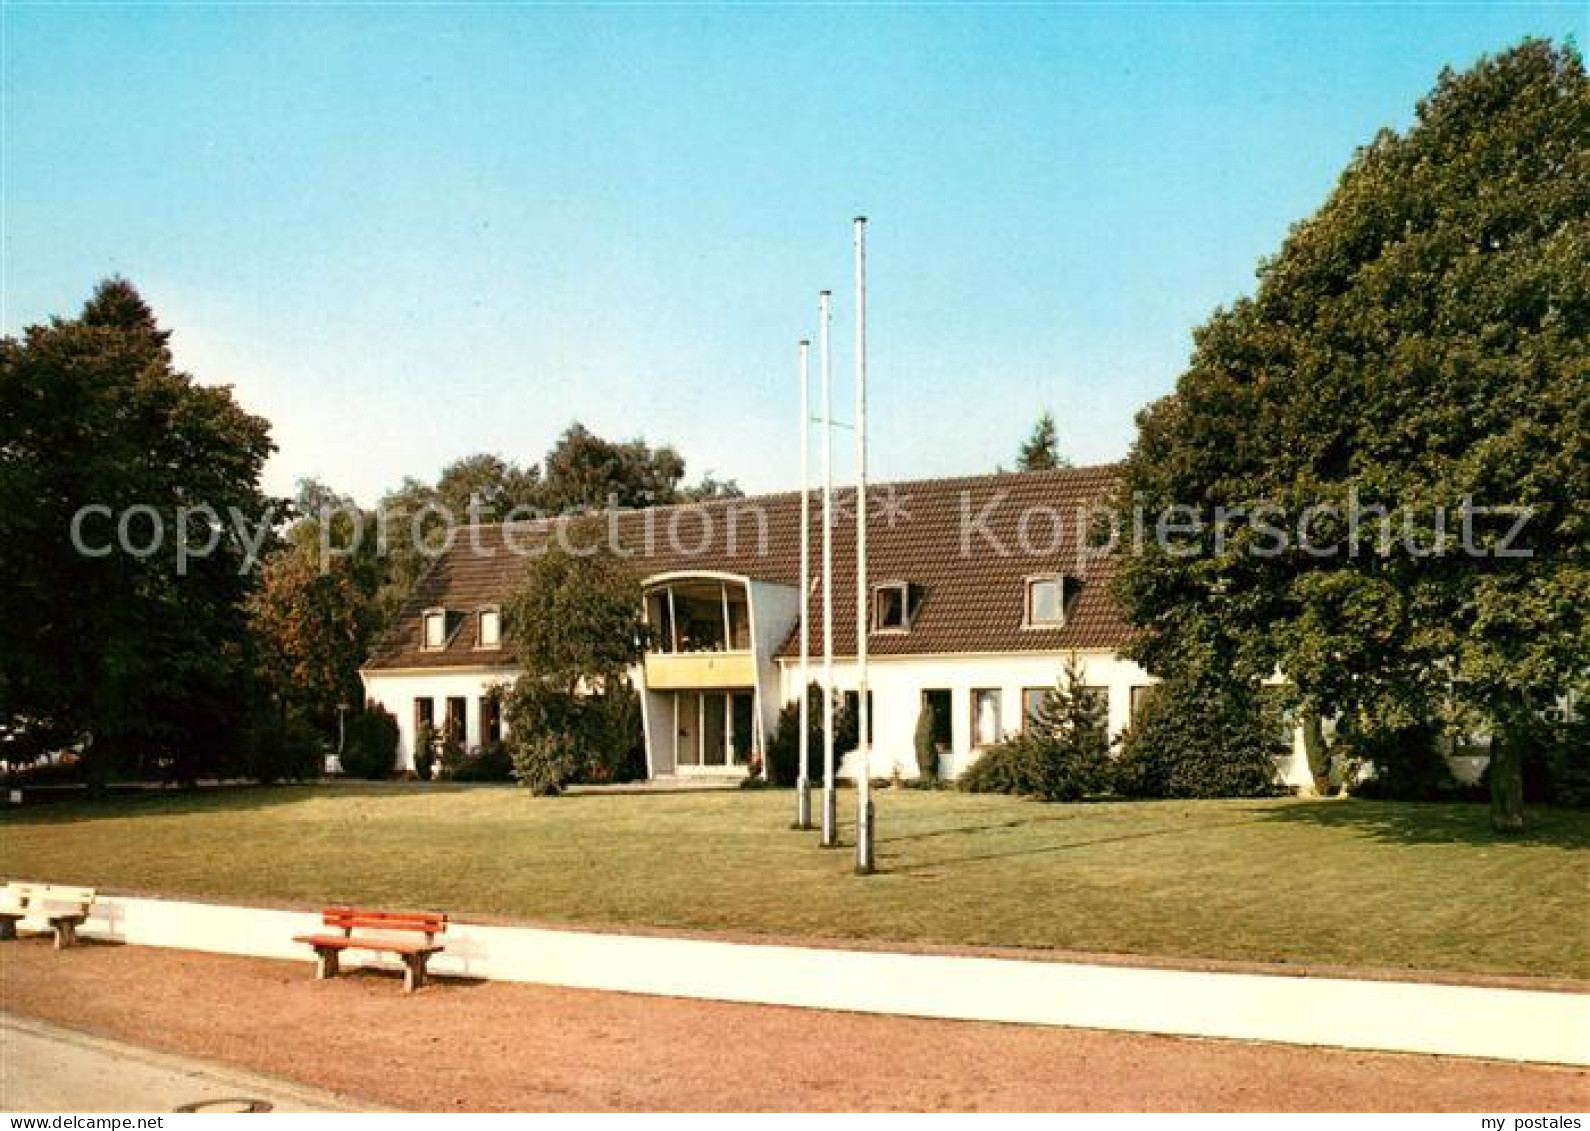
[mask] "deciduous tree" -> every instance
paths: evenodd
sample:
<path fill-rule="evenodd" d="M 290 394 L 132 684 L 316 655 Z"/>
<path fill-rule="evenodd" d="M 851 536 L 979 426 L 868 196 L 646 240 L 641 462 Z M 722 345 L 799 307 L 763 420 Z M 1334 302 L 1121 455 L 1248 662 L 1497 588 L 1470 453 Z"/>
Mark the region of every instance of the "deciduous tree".
<path fill-rule="evenodd" d="M 1295 226 L 1278 253 L 1261 267 L 1258 293 L 1219 312 L 1196 334 L 1194 355 L 1175 392 L 1140 414 L 1138 439 L 1124 472 L 1123 502 L 1156 514 L 1176 505 L 1199 508 L 1203 529 L 1126 559 L 1118 588 L 1130 617 L 1143 631 L 1134 652 L 1154 671 L 1219 670 L 1250 684 L 1280 669 L 1303 693 L 1305 712 L 1351 713 L 1365 725 L 1402 726 L 1454 703 L 1469 724 L 1493 732 L 1493 817 L 1498 829 L 1522 826 L 1518 764 L 1538 707 L 1586 679 L 1590 646 L 1590 196 L 1590 86 L 1577 50 L 1531 39 L 1462 73 L 1445 72 L 1405 133 L 1385 130 L 1356 155 L 1321 210 Z"/>

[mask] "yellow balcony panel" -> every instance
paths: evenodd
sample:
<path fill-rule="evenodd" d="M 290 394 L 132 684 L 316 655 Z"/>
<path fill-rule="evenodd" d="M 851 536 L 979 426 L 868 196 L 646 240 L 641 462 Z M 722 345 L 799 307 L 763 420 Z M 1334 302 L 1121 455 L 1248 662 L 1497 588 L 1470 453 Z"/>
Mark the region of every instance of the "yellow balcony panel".
<path fill-rule="evenodd" d="M 651 690 L 737 688 L 753 687 L 756 681 L 754 658 L 750 652 L 702 652 L 673 654 L 652 653 L 645 656 L 645 675 L 647 687 Z"/>

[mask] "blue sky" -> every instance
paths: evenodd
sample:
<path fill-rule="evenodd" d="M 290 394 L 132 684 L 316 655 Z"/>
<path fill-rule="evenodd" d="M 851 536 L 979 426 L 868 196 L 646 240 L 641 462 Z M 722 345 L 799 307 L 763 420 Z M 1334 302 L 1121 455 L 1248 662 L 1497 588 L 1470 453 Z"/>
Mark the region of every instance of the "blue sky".
<path fill-rule="evenodd" d="M 676 443 L 696 474 L 711 469 L 757 491 L 794 485 L 796 341 L 814 329 L 816 291 L 835 289 L 838 396 L 849 400 L 850 217 L 869 214 L 873 470 L 891 478 L 979 472 L 1006 463 L 1039 411 L 1054 410 L 1066 450 L 1082 463 L 1118 459 L 1129 447 L 1137 408 L 1173 387 L 1196 324 L 1252 286 L 1255 263 L 1323 199 L 1354 149 L 1383 125 L 1404 126 L 1444 64 L 1463 66 L 1528 34 L 1584 37 L 1583 5 L 803 7 L 420 5 L 4 5 L 3 332 L 78 308 L 98 278 L 117 272 L 136 282 L 174 335 L 178 360 L 202 381 L 233 384 L 246 406 L 271 418 L 280 451 L 267 472 L 274 490 L 314 474 L 368 502 L 407 473 L 431 478 L 448 459 L 480 450 L 533 461 L 574 418 L 605 434 Z"/>

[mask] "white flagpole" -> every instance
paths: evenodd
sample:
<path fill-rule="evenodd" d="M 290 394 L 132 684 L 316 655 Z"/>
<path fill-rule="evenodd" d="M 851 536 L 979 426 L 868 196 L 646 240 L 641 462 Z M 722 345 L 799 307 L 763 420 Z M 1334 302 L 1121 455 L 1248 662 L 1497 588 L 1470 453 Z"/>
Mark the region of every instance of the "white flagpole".
<path fill-rule="evenodd" d="M 821 843 L 825 848 L 837 845 L 833 689 L 832 499 L 833 478 L 832 465 L 832 374 L 830 341 L 831 293 L 825 290 L 819 293 L 819 359 L 822 388 L 823 455 L 822 540 L 823 656 L 824 782 Z"/>
<path fill-rule="evenodd" d="M 799 342 L 800 474 L 800 537 L 799 590 L 800 594 L 799 629 L 800 638 L 799 669 L 799 733 L 796 829 L 809 830 L 812 826 L 810 804 L 810 783 L 808 770 L 810 713 L 809 682 L 810 523 L 809 454 L 810 409 L 809 404 L 809 341 L 804 339 Z"/>
<path fill-rule="evenodd" d="M 867 550 L 867 491 L 866 284 L 865 263 L 866 217 L 857 217 L 854 222 L 855 284 L 856 320 L 854 355 L 855 377 L 856 526 L 856 649 L 858 700 L 858 751 L 856 873 L 864 875 L 874 872 L 874 828 L 871 790 L 869 686 L 868 682 L 869 590 Z"/>

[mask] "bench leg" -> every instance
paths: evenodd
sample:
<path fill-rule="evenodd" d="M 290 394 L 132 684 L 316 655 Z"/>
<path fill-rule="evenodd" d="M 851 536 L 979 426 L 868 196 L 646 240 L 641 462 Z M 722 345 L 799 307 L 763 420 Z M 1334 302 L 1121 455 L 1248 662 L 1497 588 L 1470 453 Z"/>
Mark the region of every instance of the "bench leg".
<path fill-rule="evenodd" d="M 61 950 L 68 948 L 74 945 L 76 941 L 76 930 L 79 920 L 75 918 L 64 918 L 66 919 L 53 920 L 51 925 L 54 931 L 54 949 Z"/>
<path fill-rule="evenodd" d="M 425 953 L 404 956 L 405 971 L 404 992 L 411 993 L 425 985 L 426 975 L 426 970 L 429 954 Z"/>
<path fill-rule="evenodd" d="M 339 951 L 332 948 L 316 947 L 317 959 L 316 980 L 324 980 L 337 977 L 340 971 Z"/>
<path fill-rule="evenodd" d="M 16 928 L 17 918 L 8 915 L 0 918 L 0 941 L 10 941 L 16 939 Z"/>

